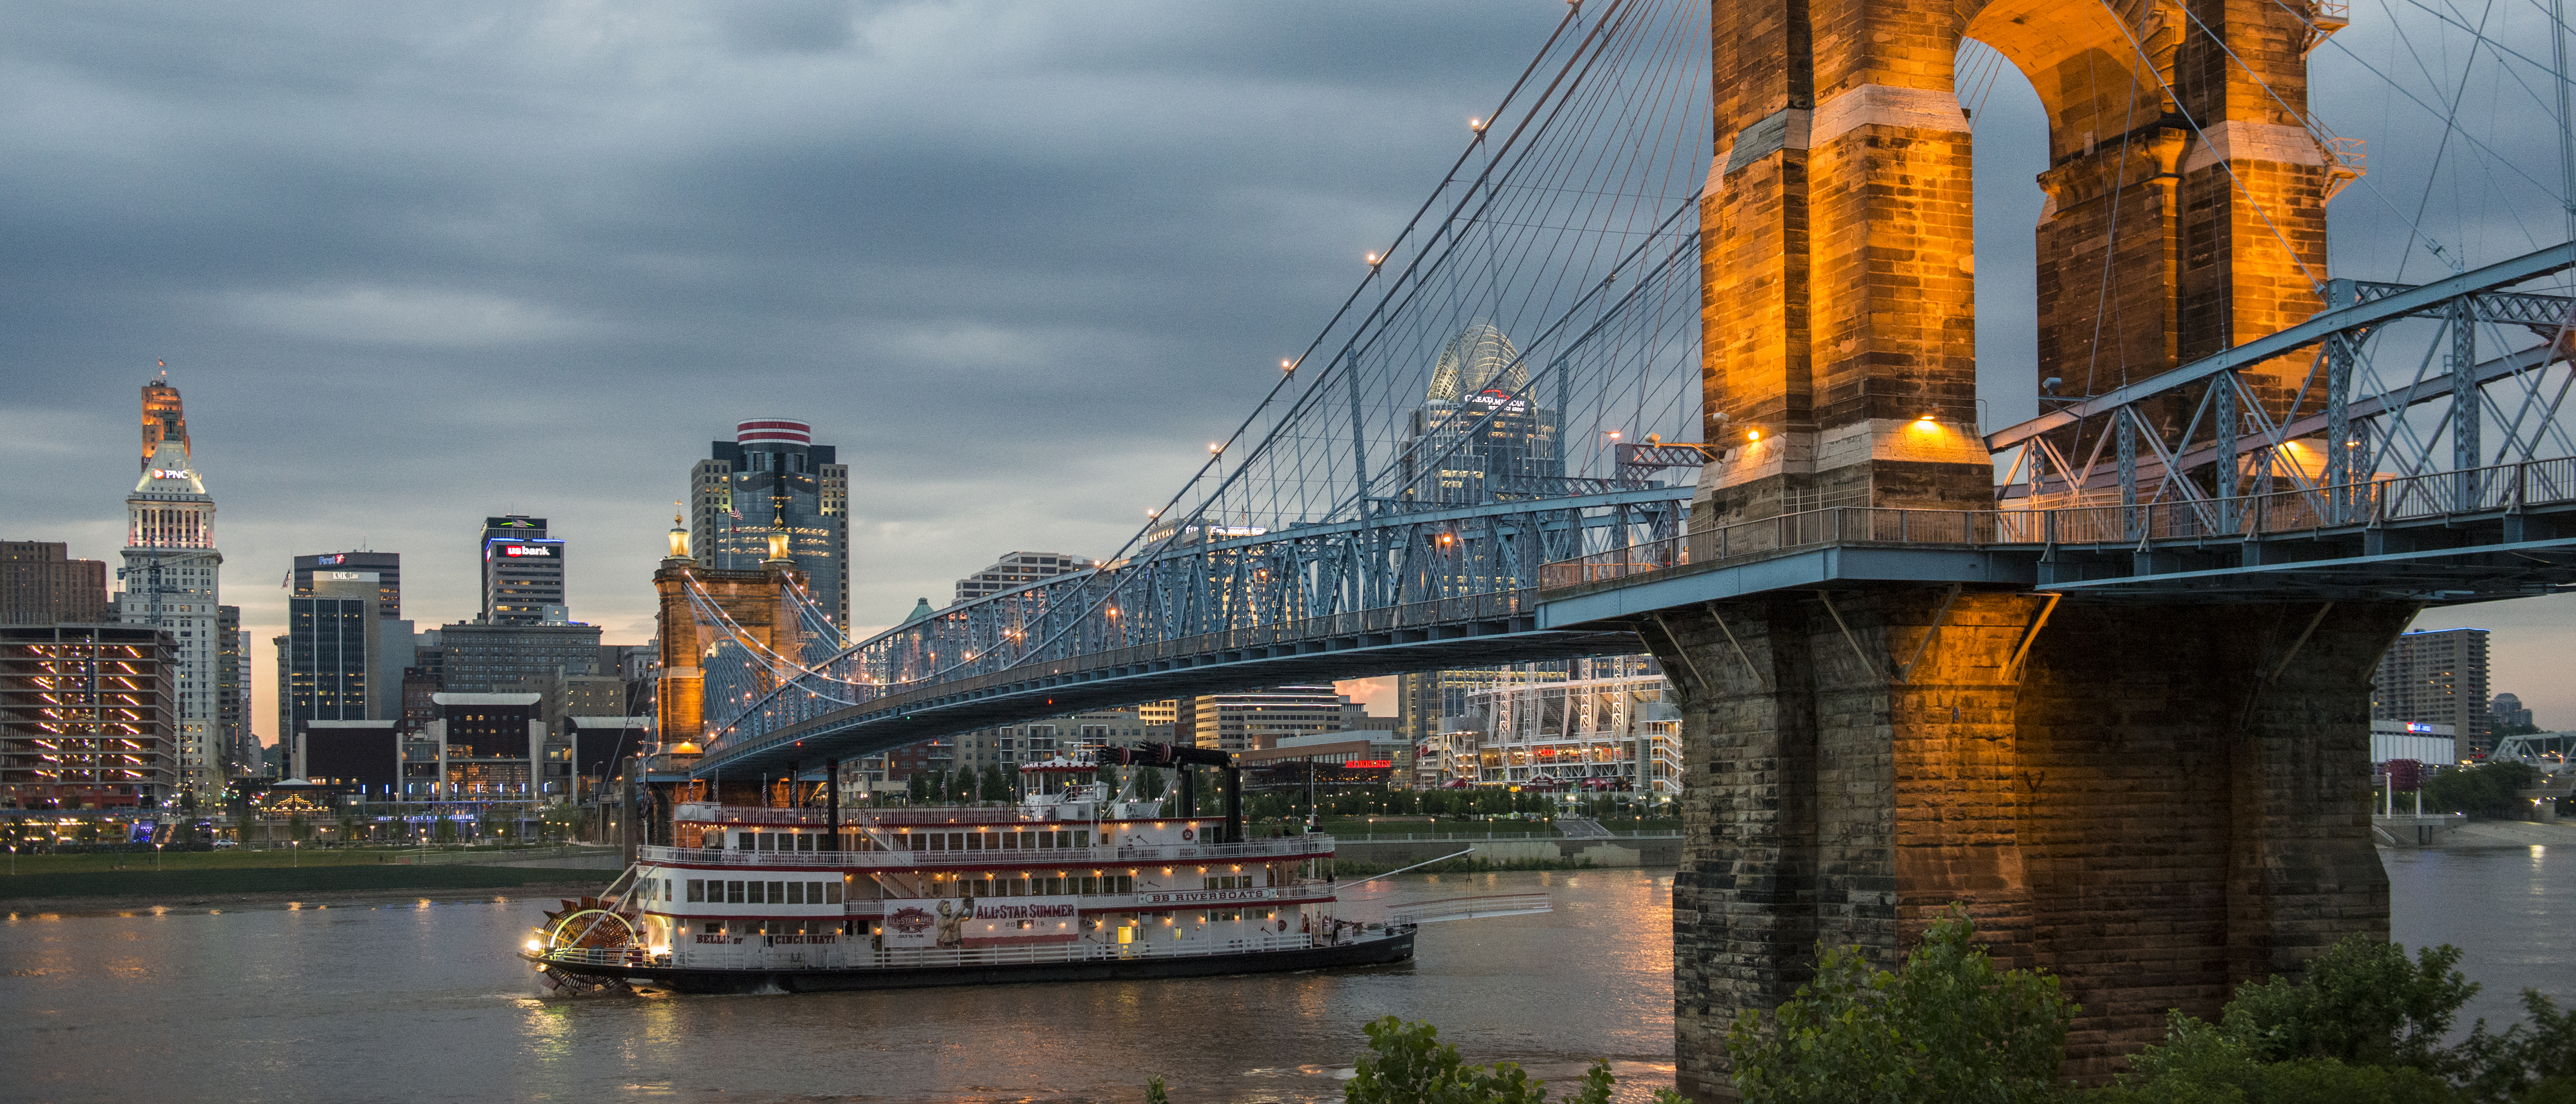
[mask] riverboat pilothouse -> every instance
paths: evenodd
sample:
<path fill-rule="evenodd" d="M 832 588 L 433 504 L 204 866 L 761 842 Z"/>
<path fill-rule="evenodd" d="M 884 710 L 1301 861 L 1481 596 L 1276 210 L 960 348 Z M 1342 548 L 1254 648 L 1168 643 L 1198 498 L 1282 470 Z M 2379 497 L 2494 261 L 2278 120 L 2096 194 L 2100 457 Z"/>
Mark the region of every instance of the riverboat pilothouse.
<path fill-rule="evenodd" d="M 553 985 L 577 991 L 619 987 L 692 993 L 900 988 L 1008 982 L 1193 976 L 1388 964 L 1411 959 L 1416 927 L 1401 921 L 1356 921 L 1337 915 L 1332 837 L 1315 834 L 1244 838 L 1231 800 L 1223 818 L 1177 819 L 1163 815 L 1163 802 L 1112 790 L 1088 755 L 1024 766 L 1031 794 L 1017 805 L 818 810 L 683 802 L 675 808 L 673 847 L 646 847 L 608 891 L 553 911 L 523 953 Z"/>

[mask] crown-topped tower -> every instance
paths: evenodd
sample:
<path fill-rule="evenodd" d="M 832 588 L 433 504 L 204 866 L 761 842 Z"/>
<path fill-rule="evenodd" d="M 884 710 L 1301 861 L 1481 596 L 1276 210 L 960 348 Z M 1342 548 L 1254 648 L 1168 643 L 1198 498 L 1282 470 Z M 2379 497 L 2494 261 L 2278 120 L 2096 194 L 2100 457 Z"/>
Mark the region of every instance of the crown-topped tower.
<path fill-rule="evenodd" d="M 164 374 L 142 387 L 143 472 L 126 500 L 130 525 L 120 571 L 119 619 L 126 624 L 150 625 L 168 631 L 178 644 L 175 709 L 180 786 L 203 806 L 220 798 L 228 749 L 223 746 L 219 703 L 219 571 L 222 560 L 214 534 L 215 504 L 195 467 L 180 394 Z"/>

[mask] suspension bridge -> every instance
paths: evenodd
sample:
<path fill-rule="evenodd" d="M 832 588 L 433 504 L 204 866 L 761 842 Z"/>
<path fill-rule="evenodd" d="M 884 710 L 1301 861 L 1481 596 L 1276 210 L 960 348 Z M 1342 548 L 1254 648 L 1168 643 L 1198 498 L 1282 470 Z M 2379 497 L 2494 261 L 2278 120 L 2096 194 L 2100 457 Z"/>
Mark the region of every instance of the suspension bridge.
<path fill-rule="evenodd" d="M 696 741 L 695 777 L 772 778 L 950 733 L 1122 704 L 1304 681 L 1653 650 L 1684 701 L 1689 849 L 1676 891 L 1677 1041 L 1687 1091 L 1724 1094 L 1723 1024 L 1787 996 L 1820 938 L 1889 953 L 1936 909 L 1963 902 L 2019 961 L 2058 969 L 2088 1009 L 2071 1060 L 2088 1076 L 2159 1030 L 2166 1007 L 2213 1008 L 2235 982 L 2290 969 L 2344 933 L 2386 931 L 2386 889 L 2367 835 L 2367 679 L 2387 641 L 2422 607 L 2559 593 L 2576 585 L 2576 447 L 2566 428 L 2576 242 L 2562 26 L 2548 9 L 2546 59 L 2483 16 L 2407 1 L 2432 30 L 2465 34 L 2500 89 L 2508 72 L 2555 133 L 2558 164 L 2534 171 L 2461 122 L 2468 77 L 2388 86 L 2443 121 L 2441 148 L 2492 160 L 2480 189 L 2517 188 L 2529 246 L 2477 266 L 2415 222 L 2403 252 L 2440 258 L 2438 278 L 2366 280 L 2326 273 L 2326 201 L 2348 191 L 2408 216 L 2307 107 L 2309 62 L 2353 23 L 2341 6 L 1993 3 L 1771 12 L 1661 0 L 1573 4 L 1405 224 L 1256 406 L 1117 553 L 1093 568 L 957 605 L 855 641 L 812 608 L 783 558 L 764 573 L 704 569 L 676 542 L 663 567 L 664 739 Z M 1995 429 L 1980 415 L 1968 158 L 1986 87 L 2007 67 L 2031 79 L 2049 127 L 2031 416 Z"/>

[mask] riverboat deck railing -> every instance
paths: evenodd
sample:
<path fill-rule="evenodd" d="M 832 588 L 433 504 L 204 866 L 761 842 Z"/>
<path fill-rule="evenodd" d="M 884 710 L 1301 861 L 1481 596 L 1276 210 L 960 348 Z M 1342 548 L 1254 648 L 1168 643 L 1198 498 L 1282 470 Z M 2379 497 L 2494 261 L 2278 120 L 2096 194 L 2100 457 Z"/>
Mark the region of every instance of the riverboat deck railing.
<path fill-rule="evenodd" d="M 1307 858 L 1332 854 L 1336 838 L 1319 834 L 1269 838 L 1239 844 L 1110 846 L 1001 850 L 928 851 L 924 850 L 824 851 L 802 852 L 648 846 L 638 848 L 638 862 L 701 867 L 829 868 L 896 868 L 1013 865 L 1025 867 L 1189 863 L 1254 859 Z"/>
<path fill-rule="evenodd" d="M 1173 909 L 1218 909 L 1253 908 L 1327 902 L 1337 899 L 1337 884 L 1318 880 L 1282 886 L 1216 891 L 1186 888 L 1152 888 L 1126 894 L 1084 894 L 1082 908 L 1086 912 L 1112 912 Z M 844 903 L 844 915 L 858 917 L 882 917 L 890 906 L 922 904 L 923 898 L 852 898 Z"/>
<path fill-rule="evenodd" d="M 1050 825 L 1089 823 L 1092 817 L 1073 820 L 1036 814 L 1025 805 L 945 806 L 911 808 L 844 807 L 839 813 L 842 828 L 902 827 L 967 823 L 987 825 L 1009 824 Z M 721 806 L 710 803 L 690 802 L 677 806 L 675 822 L 684 823 L 828 827 L 830 811 L 820 808 L 776 808 L 749 806 Z M 1135 822 L 1212 823 L 1221 817 L 1147 817 L 1130 819 Z"/>

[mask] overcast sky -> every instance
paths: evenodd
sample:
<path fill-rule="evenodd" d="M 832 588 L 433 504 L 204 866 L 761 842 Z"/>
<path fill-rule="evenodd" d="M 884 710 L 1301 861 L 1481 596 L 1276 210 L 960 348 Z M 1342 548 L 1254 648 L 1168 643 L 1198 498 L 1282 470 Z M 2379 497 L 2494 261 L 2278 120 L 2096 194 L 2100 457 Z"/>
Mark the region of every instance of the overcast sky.
<path fill-rule="evenodd" d="M 219 504 L 226 591 L 255 633 L 254 728 L 274 740 L 272 652 L 291 555 L 365 547 L 404 555 L 405 613 L 424 627 L 473 615 L 476 526 L 488 513 L 534 513 L 570 544 L 570 604 L 617 643 L 651 635 L 650 574 L 688 467 L 745 416 L 799 416 L 852 467 L 853 622 L 882 626 L 1008 550 L 1112 552 L 1272 381 L 1429 188 L 1565 8 L 1559 0 L 1244 3 L 797 0 L 426 5 L 20 3 L 0 34 L 0 503 L 0 537 L 68 541 L 74 555 L 115 561 L 135 469 L 137 391 L 163 359 L 186 399 L 198 467 Z M 1981 341 L 1998 419 L 2027 414 L 2030 236 L 2043 154 L 2028 86 L 2008 77 L 1979 114 Z M 2576 719 L 2576 688 L 2555 689 L 2566 606 L 2527 603 L 2483 620 L 2501 629 L 2498 684 Z M 2372 80 L 2335 87 L 2336 125 L 2398 158 L 2439 132 Z M 2358 23 L 2345 34 L 2394 67 L 2398 38 Z"/>

